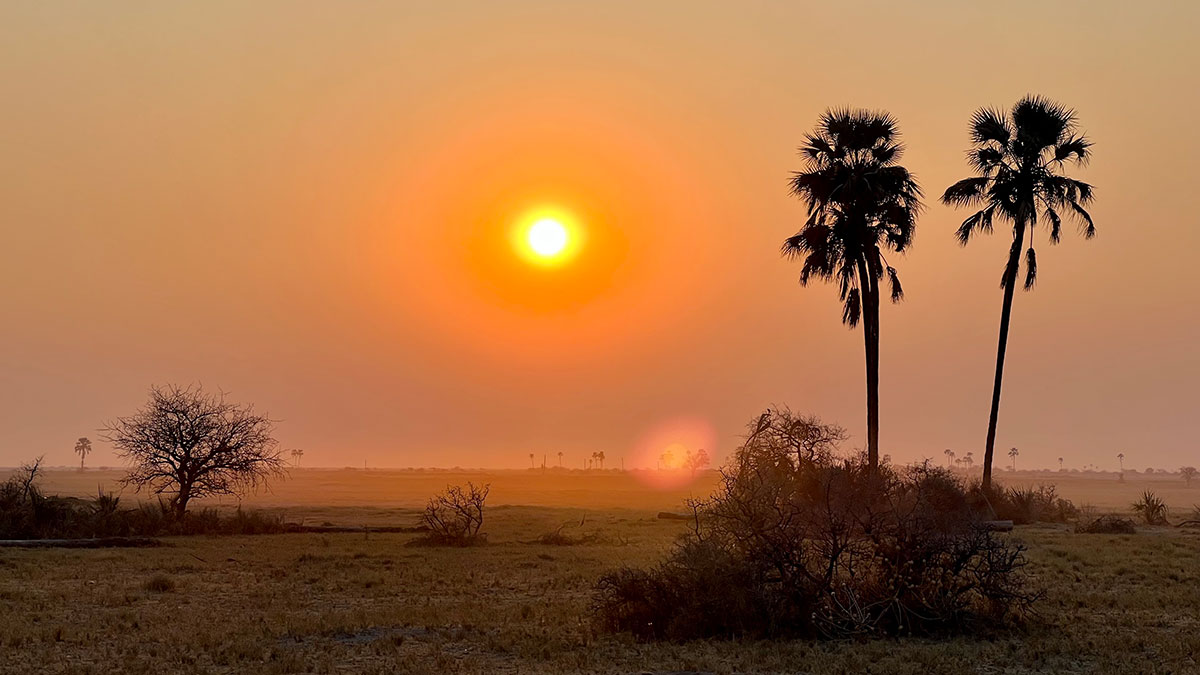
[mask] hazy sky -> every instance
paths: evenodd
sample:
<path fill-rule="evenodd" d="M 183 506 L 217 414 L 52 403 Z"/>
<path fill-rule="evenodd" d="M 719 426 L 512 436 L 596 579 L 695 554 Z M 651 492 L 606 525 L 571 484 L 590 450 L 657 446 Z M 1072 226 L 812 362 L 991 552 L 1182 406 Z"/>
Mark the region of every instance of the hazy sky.
<path fill-rule="evenodd" d="M 0 13 L 0 466 L 44 453 L 51 464 L 71 463 L 74 439 L 141 405 L 150 384 L 202 382 L 278 417 L 281 443 L 306 449 L 306 464 L 338 466 L 528 466 L 528 453 L 563 453 L 573 467 L 595 449 L 630 463 L 680 430 L 724 456 L 748 420 L 772 402 L 819 414 L 865 439 L 862 334 L 842 326 L 834 287 L 797 285 L 798 266 L 778 257 L 779 243 L 802 224 L 803 208 L 785 189 L 804 135 L 828 106 L 883 107 L 897 116 L 909 148 L 906 159 L 930 197 L 911 252 L 898 263 L 908 299 L 882 310 L 881 448 L 901 461 L 983 450 L 1008 231 L 958 248 L 952 231 L 966 215 L 936 203 L 945 186 L 968 174 L 966 122 L 974 109 L 1037 92 L 1073 106 L 1096 145 L 1093 163 L 1077 175 L 1097 185 L 1096 240 L 1069 234 L 1054 248 L 1040 232 L 1038 288 L 1016 296 L 997 446 L 1021 448 L 1020 465 L 1083 464 L 1169 467 L 1200 461 L 1195 435 L 1200 328 L 1196 170 L 1200 5 L 1193 2 L 816 3 L 682 2 L 237 2 L 3 3 Z M 522 213 L 547 205 L 569 211 L 589 235 L 576 263 L 552 273 L 523 266 L 501 235 Z M 108 446 L 98 442 L 92 465 L 115 463 Z"/>

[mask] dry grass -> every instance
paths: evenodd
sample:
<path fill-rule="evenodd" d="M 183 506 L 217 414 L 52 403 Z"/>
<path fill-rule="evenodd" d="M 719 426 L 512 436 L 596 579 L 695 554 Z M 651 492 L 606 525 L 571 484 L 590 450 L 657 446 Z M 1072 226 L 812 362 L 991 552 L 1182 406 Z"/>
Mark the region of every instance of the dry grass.
<path fill-rule="evenodd" d="M 1136 535 L 1076 535 L 1069 526 L 1022 526 L 1012 535 L 1028 543 L 1033 572 L 1046 593 L 1034 626 L 987 640 L 832 642 L 639 644 L 626 637 L 598 635 L 585 614 L 596 578 L 619 564 L 648 565 L 657 560 L 687 523 L 654 518 L 658 511 L 679 508 L 675 497 L 639 496 L 637 509 L 613 508 L 610 495 L 562 483 L 552 489 L 603 505 L 589 509 L 513 506 L 489 509 L 486 524 L 490 545 L 465 549 L 408 548 L 409 534 L 317 534 L 175 538 L 163 549 L 0 550 L 0 673 L 298 673 L 302 672 L 421 673 L 653 672 L 658 671 L 765 672 L 988 673 L 1199 672 L 1200 661 L 1200 533 L 1146 526 Z M 385 504 L 375 507 L 296 507 L 289 517 L 313 522 L 412 524 L 418 511 Z M 569 521 L 573 536 L 595 535 L 591 543 L 569 547 L 529 543 Z M 158 574 L 172 582 L 167 593 L 146 588 Z M 413 508 L 448 481 L 434 478 L 434 488 L 411 498 Z M 520 492 L 496 479 L 496 496 Z"/>

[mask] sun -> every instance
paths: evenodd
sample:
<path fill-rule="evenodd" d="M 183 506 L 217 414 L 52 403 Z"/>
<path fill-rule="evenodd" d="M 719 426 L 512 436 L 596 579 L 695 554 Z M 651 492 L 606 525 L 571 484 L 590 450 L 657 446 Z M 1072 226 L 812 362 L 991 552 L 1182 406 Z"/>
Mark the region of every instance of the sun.
<path fill-rule="evenodd" d="M 512 245 L 519 258 L 537 268 L 551 269 L 560 268 L 577 259 L 583 249 L 586 233 L 579 220 L 569 210 L 553 207 L 542 207 L 527 212 L 514 221 L 510 233 Z"/>
<path fill-rule="evenodd" d="M 569 238 L 568 230 L 559 220 L 552 218 L 542 218 L 533 223 L 529 228 L 526 237 L 528 245 L 534 253 L 545 258 L 551 258 L 562 253 L 567 246 Z"/>

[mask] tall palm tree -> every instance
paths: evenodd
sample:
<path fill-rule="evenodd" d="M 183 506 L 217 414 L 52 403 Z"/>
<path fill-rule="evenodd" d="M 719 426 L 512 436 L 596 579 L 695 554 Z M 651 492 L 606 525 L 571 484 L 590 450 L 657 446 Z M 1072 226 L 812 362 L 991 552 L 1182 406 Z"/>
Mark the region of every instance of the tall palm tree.
<path fill-rule="evenodd" d="M 868 462 L 873 469 L 879 465 L 879 397 L 878 393 L 880 284 L 887 276 L 891 300 L 896 303 L 904 296 L 896 270 L 887 261 L 882 250 L 905 251 L 912 243 L 922 191 L 911 173 L 897 163 L 903 152 L 895 120 L 888 113 L 844 109 L 825 112 L 799 152 L 804 160 L 803 170 L 794 173 L 790 182 L 791 192 L 807 204 L 807 219 L 800 232 L 784 241 L 782 252 L 788 258 L 804 258 L 799 281 L 804 286 L 813 278 L 836 282 L 843 305 L 842 321 L 853 329 L 862 318 L 866 361 Z"/>
<path fill-rule="evenodd" d="M 1012 463 L 1011 467 L 1014 472 L 1016 471 L 1015 464 L 1016 458 L 1019 454 L 1019 448 L 1013 447 L 1009 450 L 1008 454 L 1011 459 Z"/>
<path fill-rule="evenodd" d="M 1031 290 L 1036 282 L 1037 267 L 1032 230 L 1040 223 L 1048 228 L 1049 242 L 1058 243 L 1064 216 L 1077 220 L 1086 239 L 1095 235 L 1093 220 L 1084 207 L 1093 201 L 1093 186 L 1062 174 L 1067 164 L 1085 165 L 1090 155 L 1091 142 L 1078 130 L 1075 112 L 1041 97 L 1027 96 L 1015 104 L 1010 113 L 983 107 L 972 116 L 970 127 L 972 146 L 967 157 L 976 175 L 953 184 L 945 192 L 941 200 L 948 205 L 978 207 L 978 211 L 963 221 L 957 232 L 958 241 L 964 246 L 976 232 L 990 233 L 995 219 L 1013 224 L 1013 240 L 1001 280 L 1003 299 L 996 366 L 983 468 L 983 489 L 990 489 L 993 455 L 1013 295 L 1024 250 L 1025 268 L 1024 289 Z"/>

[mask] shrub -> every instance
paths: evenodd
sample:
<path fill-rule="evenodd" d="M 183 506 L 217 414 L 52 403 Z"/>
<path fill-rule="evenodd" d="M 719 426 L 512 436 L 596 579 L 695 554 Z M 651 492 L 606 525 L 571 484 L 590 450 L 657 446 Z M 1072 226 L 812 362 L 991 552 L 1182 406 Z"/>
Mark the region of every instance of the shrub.
<path fill-rule="evenodd" d="M 1169 524 L 1167 517 L 1168 511 L 1167 507 L 1164 501 L 1151 491 L 1148 490 L 1143 492 L 1142 497 L 1136 502 L 1132 506 L 1133 511 L 1141 516 L 1147 525 L 1165 525 Z"/>
<path fill-rule="evenodd" d="M 1133 521 L 1113 514 L 1103 515 L 1105 516 L 1084 518 L 1078 522 L 1074 530 L 1078 533 L 1099 534 L 1136 534 L 1136 529 Z"/>
<path fill-rule="evenodd" d="M 286 527 L 281 516 L 243 510 L 239 507 L 233 515 L 225 516 L 211 508 L 188 512 L 179 518 L 166 502 L 161 500 L 156 504 L 143 503 L 133 508 L 121 508 L 121 497 L 99 491 L 91 500 L 43 495 L 37 483 L 41 463 L 37 460 L 20 468 L 14 475 L 0 485 L 0 539 L 72 539 L 110 537 L 221 534 L 261 534 L 285 532 Z"/>
<path fill-rule="evenodd" d="M 172 579 L 162 574 L 158 574 L 147 580 L 142 586 L 146 591 L 160 593 L 169 592 L 175 590 L 175 584 Z"/>
<path fill-rule="evenodd" d="M 1079 515 L 1079 509 L 1070 501 L 1057 495 L 1056 486 L 1043 484 L 1036 487 L 1006 489 L 997 485 L 993 486 L 987 500 L 994 510 L 997 518 L 1012 521 L 1016 524 L 1029 524 L 1039 522 L 1065 523 L 1076 519 Z M 973 487 L 977 492 L 980 487 Z"/>
<path fill-rule="evenodd" d="M 642 638 L 685 639 L 725 636 L 773 637 L 784 636 L 840 637 L 934 633 L 997 623 L 1023 613 L 1037 595 L 1025 589 L 1023 548 L 988 530 L 958 479 L 948 471 L 924 465 L 899 470 L 885 464 L 873 471 L 861 459 L 843 460 L 804 452 L 800 446 L 763 437 L 758 431 L 772 426 L 759 419 L 723 474 L 717 494 L 705 501 L 692 502 L 695 523 L 662 563 L 650 570 L 620 569 L 601 577 L 592 606 L 601 629 L 630 632 Z"/>
<path fill-rule="evenodd" d="M 464 546 L 485 543 L 486 535 L 479 532 L 483 523 L 485 503 L 491 485 L 476 486 L 468 481 L 465 489 L 461 486 L 449 486 L 443 493 L 431 497 L 421 517 L 421 524 L 429 529 L 428 535 L 409 543 L 415 545 L 431 545 Z"/>

